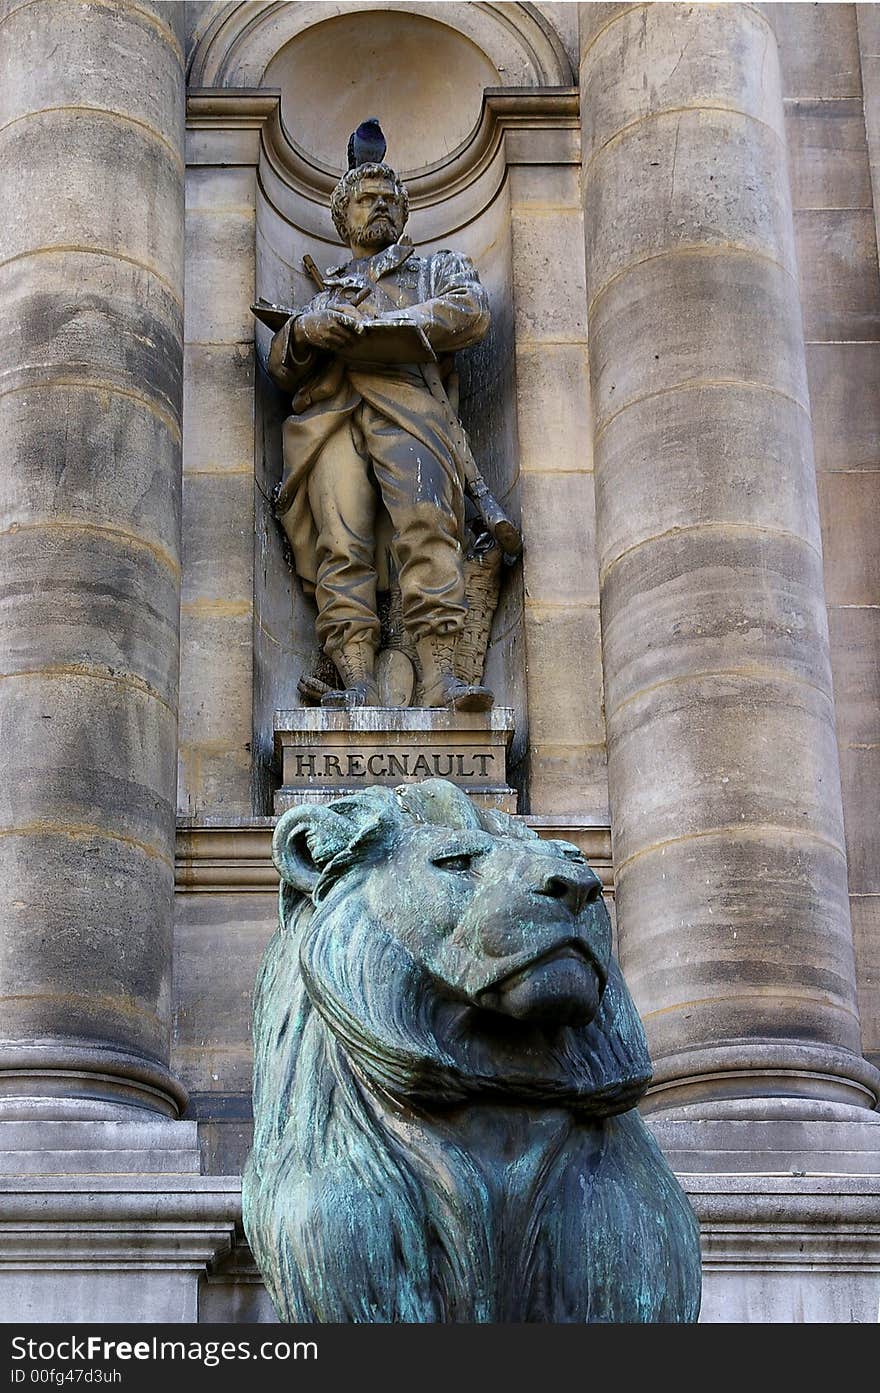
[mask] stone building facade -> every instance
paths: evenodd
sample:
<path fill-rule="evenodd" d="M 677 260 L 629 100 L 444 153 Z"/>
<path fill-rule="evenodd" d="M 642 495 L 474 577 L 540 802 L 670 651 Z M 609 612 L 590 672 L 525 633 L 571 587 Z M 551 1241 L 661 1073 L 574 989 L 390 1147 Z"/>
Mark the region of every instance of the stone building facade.
<path fill-rule="evenodd" d="M 312 617 L 294 581 L 271 508 L 285 404 L 269 380 L 251 301 L 300 302 L 310 294 L 301 259 L 340 260 L 327 205 L 351 129 L 375 110 L 411 195 L 411 233 L 421 249 L 451 245 L 473 257 L 493 307 L 492 333 L 462 366 L 462 415 L 493 490 L 522 521 L 526 550 L 495 616 L 486 674 L 515 723 L 507 774 L 523 817 L 582 846 L 616 903 L 619 957 L 647 1029 L 656 1076 L 645 1110 L 702 1220 L 705 1320 L 876 1320 L 880 1293 L 880 820 L 880 391 L 880 12 L 875 4 L 227 3 L 223 0 L 0 0 L 0 425 L 3 577 L 0 1135 L 0 1287 L 6 1319 L 272 1320 L 240 1231 L 240 1179 L 250 1128 L 250 1000 L 256 966 L 275 922 L 277 881 L 271 864 L 275 712 L 298 706 L 297 683 L 312 658 Z"/>

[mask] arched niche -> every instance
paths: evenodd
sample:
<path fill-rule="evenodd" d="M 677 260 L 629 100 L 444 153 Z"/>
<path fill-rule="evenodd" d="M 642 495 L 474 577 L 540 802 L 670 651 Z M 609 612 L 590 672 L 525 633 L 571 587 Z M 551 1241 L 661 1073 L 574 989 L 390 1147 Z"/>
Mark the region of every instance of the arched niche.
<path fill-rule="evenodd" d="M 357 12 L 387 14 L 390 6 L 371 0 L 347 0 L 343 3 L 329 3 L 325 0 L 300 0 L 267 4 L 262 0 L 237 0 L 233 3 L 207 9 L 197 30 L 188 69 L 189 88 L 253 88 L 269 85 L 265 74 L 280 52 L 299 35 L 338 16 L 350 16 Z M 394 16 L 413 15 L 436 20 L 470 41 L 496 69 L 502 85 L 514 87 L 568 87 L 574 80 L 573 70 L 557 33 L 535 5 L 524 3 L 476 3 L 472 0 L 437 3 L 400 0 L 393 7 Z"/>
<path fill-rule="evenodd" d="M 378 114 L 389 140 L 388 158 L 406 178 L 413 202 L 408 230 L 422 255 L 450 245 L 473 258 L 492 305 L 492 328 L 485 343 L 461 355 L 461 412 L 481 467 L 494 492 L 515 516 L 519 516 L 510 216 L 503 131 L 485 107 L 485 90 L 501 87 L 503 75 L 470 36 L 433 17 L 440 11 L 493 7 L 409 6 L 380 11 L 368 6 L 324 6 L 319 22 L 303 27 L 264 64 L 264 84 L 280 92 L 279 113 L 264 128 L 258 175 L 256 211 L 256 294 L 276 303 L 303 304 L 315 290 L 302 266 L 306 253 L 323 269 L 347 259 L 328 214 L 329 195 L 344 166 L 348 133 L 367 115 Z M 269 501 L 281 471 L 280 427 L 290 405 L 263 372 L 270 334 L 257 328 L 257 562 L 255 570 L 254 733 L 258 765 L 267 773 L 261 798 L 268 799 L 273 712 L 301 704 L 296 683 L 315 661 L 314 610 L 291 574 Z M 521 577 L 517 570 L 506 577 L 493 629 L 485 674 L 499 702 L 516 710 L 517 737 L 513 754 L 513 779 L 525 747 L 525 655 Z M 315 12 L 319 7 L 305 4 L 290 8 Z"/>

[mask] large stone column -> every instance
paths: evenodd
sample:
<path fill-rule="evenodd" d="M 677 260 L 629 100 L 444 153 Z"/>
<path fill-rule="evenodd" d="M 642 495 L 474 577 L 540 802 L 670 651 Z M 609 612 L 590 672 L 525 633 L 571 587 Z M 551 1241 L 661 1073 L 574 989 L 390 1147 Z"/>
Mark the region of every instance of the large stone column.
<path fill-rule="evenodd" d="M 591 373 L 609 772 L 622 965 L 648 1029 L 660 1107 L 777 1095 L 872 1106 L 877 1074 L 861 1059 L 808 394 L 775 38 L 768 20 L 752 6 L 581 5 L 581 97 Z"/>
<path fill-rule="evenodd" d="M 0 1012 L 0 1113 L 89 1116 L 129 1102 L 175 1115 L 183 1094 L 168 1072 L 178 665 L 183 243 L 183 104 L 182 5 L 3 0 L 0 9 L 0 637 Z"/>

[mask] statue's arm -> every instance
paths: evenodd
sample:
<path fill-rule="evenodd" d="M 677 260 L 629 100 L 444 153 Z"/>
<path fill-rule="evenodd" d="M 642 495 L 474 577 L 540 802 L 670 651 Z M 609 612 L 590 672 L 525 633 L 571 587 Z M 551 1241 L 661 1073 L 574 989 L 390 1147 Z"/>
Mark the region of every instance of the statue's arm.
<path fill-rule="evenodd" d="M 329 355 L 345 348 L 362 330 L 361 316 L 350 306 L 334 303 L 332 295 L 325 291 L 292 315 L 272 339 L 267 369 L 278 387 L 293 394 L 309 378 L 329 363 Z"/>
<path fill-rule="evenodd" d="M 319 350 L 308 346 L 298 347 L 295 341 L 295 323 L 301 316 L 301 312 L 291 316 L 283 326 L 274 335 L 271 343 L 267 365 L 270 376 L 280 389 L 293 395 L 305 380 L 315 372 L 320 356 Z"/>
<path fill-rule="evenodd" d="M 470 259 L 459 253 L 441 250 L 431 259 L 430 292 L 429 298 L 408 308 L 405 314 L 419 324 L 436 353 L 448 353 L 477 344 L 485 337 L 491 321 L 488 298 Z"/>

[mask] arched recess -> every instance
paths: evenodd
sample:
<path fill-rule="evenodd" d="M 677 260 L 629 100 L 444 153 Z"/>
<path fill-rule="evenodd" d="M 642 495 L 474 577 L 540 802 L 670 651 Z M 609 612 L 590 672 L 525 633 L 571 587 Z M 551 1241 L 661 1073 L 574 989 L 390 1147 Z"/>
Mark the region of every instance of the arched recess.
<path fill-rule="evenodd" d="M 276 55 L 302 32 L 330 19 L 360 11 L 388 12 L 389 7 L 373 0 L 353 0 L 332 4 L 322 0 L 298 0 L 294 5 L 283 0 L 267 4 L 262 0 L 238 0 L 207 13 L 202 31 L 198 31 L 187 71 L 190 88 L 253 88 L 266 85 L 265 74 Z M 394 5 L 394 12 L 423 16 L 441 22 L 474 44 L 497 70 L 500 85 L 518 87 L 570 86 L 574 81 L 573 69 L 557 34 L 535 5 L 524 3 L 460 3 L 421 3 L 417 0 L 404 0 Z"/>
<path fill-rule="evenodd" d="M 490 112 L 484 120 L 484 92 L 502 87 L 501 74 L 469 36 L 418 11 L 442 7 L 407 6 L 392 10 L 303 6 L 321 16 L 319 23 L 303 27 L 273 56 L 262 73 L 267 86 L 280 92 L 279 110 L 263 129 L 256 203 L 256 293 L 275 303 L 302 304 L 316 291 L 302 267 L 306 253 L 323 269 L 347 259 L 328 214 L 329 195 L 344 166 L 348 135 L 363 116 L 379 112 L 389 143 L 388 158 L 406 178 L 411 197 L 410 233 L 422 255 L 450 245 L 472 257 L 491 301 L 493 327 L 482 345 L 460 356 L 461 411 L 483 471 L 494 491 L 514 515 L 519 515 L 513 287 L 509 204 L 503 131 Z M 293 580 L 281 554 L 282 541 L 267 504 L 281 469 L 280 426 L 290 406 L 263 373 L 269 335 L 260 325 L 257 331 L 257 547 L 254 670 L 254 750 L 258 766 L 271 769 L 273 712 L 301 704 L 296 684 L 315 664 L 314 609 Z M 517 718 L 511 777 L 515 777 L 526 746 L 525 653 L 521 573 L 507 575 L 492 633 L 485 674 L 500 704 L 513 707 Z"/>
<path fill-rule="evenodd" d="M 463 414 L 485 473 L 516 513 L 521 489 L 527 545 L 523 575 L 514 574 L 496 620 L 487 674 L 500 700 L 518 711 L 512 778 L 523 787 L 525 750 L 529 750 L 528 794 L 522 806 L 563 827 L 604 824 L 606 803 L 588 415 L 577 97 L 563 45 L 537 7 L 520 4 L 321 4 L 215 4 L 203 9 L 190 63 L 187 311 L 193 342 L 187 353 L 192 479 L 192 575 L 212 581 L 212 599 L 195 583 L 182 679 L 180 807 L 192 817 L 265 813 L 270 806 L 273 709 L 298 704 L 297 679 L 311 657 L 312 618 L 286 564 L 268 502 L 281 462 L 279 425 L 287 406 L 258 367 L 267 346 L 247 308 L 254 296 L 301 304 L 312 291 L 301 268 L 304 251 L 322 268 L 345 259 L 327 212 L 330 192 L 342 169 L 350 116 L 379 112 L 390 136 L 389 156 L 406 178 L 411 200 L 410 231 L 421 252 L 451 245 L 472 255 L 492 298 L 494 321 L 490 341 L 463 357 Z M 326 113 L 344 65 L 326 62 L 334 33 L 370 49 L 361 111 L 356 64 L 346 70 L 352 96 L 325 129 L 301 105 L 323 101 Z M 414 92 L 422 98 L 415 118 L 426 138 L 420 166 L 421 137 L 406 142 Z M 411 81 L 420 46 L 434 85 Z M 375 44 L 387 24 L 407 41 L 398 46 Z M 249 431 L 254 447 L 246 475 L 242 447 Z M 253 503 L 234 492 L 250 475 Z M 257 556 L 242 549 L 256 524 Z M 245 376 L 256 361 L 256 381 L 244 396 Z M 250 614 L 254 641 L 244 637 Z"/>

